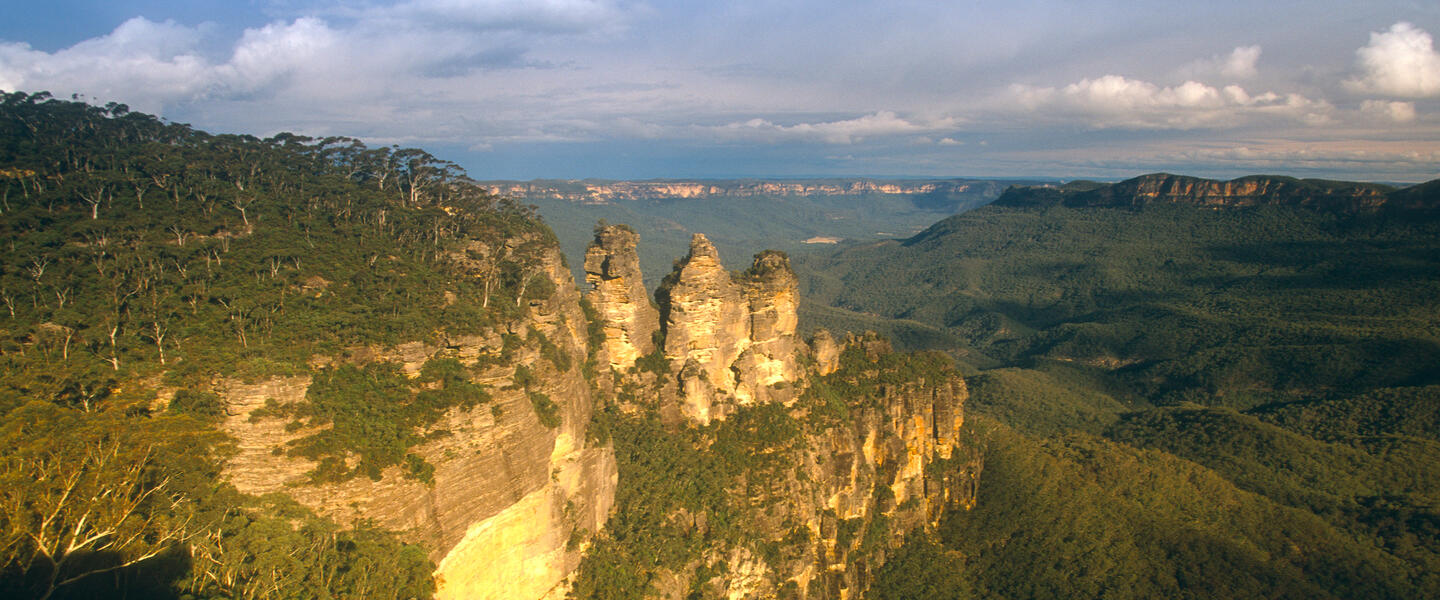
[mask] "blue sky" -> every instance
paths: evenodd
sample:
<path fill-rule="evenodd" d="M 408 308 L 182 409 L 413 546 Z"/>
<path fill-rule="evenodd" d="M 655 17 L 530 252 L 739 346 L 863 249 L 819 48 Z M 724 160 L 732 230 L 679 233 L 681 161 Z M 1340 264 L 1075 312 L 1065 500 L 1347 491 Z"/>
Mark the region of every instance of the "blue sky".
<path fill-rule="evenodd" d="M 1422 181 L 1440 177 L 1440 3 L 1428 1 L 1133 1 L 889 2 L 778 0 L 701 3 L 615 0 L 409 0 L 396 2 L 272 0 L 106 1 L 10 2 L 0 23 L 0 89 L 78 94 L 100 103 L 115 101 L 212 131 L 354 136 L 372 143 L 420 146 L 463 164 L 476 178 L 907 176 L 1031 176 L 1119 178 L 1160 170 L 1214 177 L 1261 173 L 1388 181 Z"/>

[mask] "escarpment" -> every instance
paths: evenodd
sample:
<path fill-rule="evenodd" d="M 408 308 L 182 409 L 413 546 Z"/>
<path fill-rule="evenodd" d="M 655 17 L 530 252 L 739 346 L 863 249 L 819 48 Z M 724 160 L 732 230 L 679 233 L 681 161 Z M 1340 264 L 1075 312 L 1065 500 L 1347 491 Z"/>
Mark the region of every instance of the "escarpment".
<path fill-rule="evenodd" d="M 1155 173 L 1109 184 L 1082 181 L 1072 182 L 1060 187 L 1011 187 L 995 203 L 1001 206 L 1049 206 L 1059 204 L 1071 207 L 1118 207 L 1135 208 L 1157 205 L 1195 206 L 1216 209 L 1250 208 L 1271 206 L 1315 209 L 1347 213 L 1372 213 L 1384 211 L 1426 212 L 1435 210 L 1434 194 L 1423 185 L 1400 189 L 1380 184 L 1256 175 L 1223 181 L 1162 173 Z"/>
<path fill-rule="evenodd" d="M 292 420 L 274 415 L 305 402 L 316 376 L 277 378 L 255 383 L 223 382 L 220 390 L 228 405 L 222 428 L 238 440 L 238 454 L 227 464 L 226 475 L 243 493 L 281 492 L 341 523 L 365 518 L 425 545 L 436 564 L 437 598 L 538 598 L 563 593 L 563 584 L 580 560 L 587 536 L 602 529 L 613 504 L 617 480 L 611 447 L 590 442 L 589 424 L 597 400 L 580 367 L 586 356 L 585 320 L 575 286 L 556 249 L 546 251 L 525 275 L 554 284 L 554 291 L 543 298 L 516 301 L 526 304 L 523 318 L 486 334 L 382 348 L 355 348 L 344 358 L 323 357 L 322 375 L 346 363 L 395 364 L 404 375 L 422 382 L 426 366 L 444 360 L 475 366 L 469 381 L 487 391 L 489 399 L 470 407 L 452 407 L 426 428 L 409 461 L 434 467 L 427 478 L 408 477 L 404 465 L 387 467 L 374 479 L 363 476 L 316 482 L 317 461 L 286 451 L 323 426 L 296 428 Z M 361 459 L 352 454 L 345 459 L 349 467 Z"/>
<path fill-rule="evenodd" d="M 547 598 L 597 595 L 594 561 L 611 560 L 617 544 L 641 553 L 655 536 L 694 540 L 652 568 L 652 593 L 679 599 L 697 591 L 715 597 L 859 598 L 874 572 L 908 532 L 933 528 L 944 511 L 971 506 L 980 465 L 977 451 L 964 441 L 965 384 L 940 358 L 897 354 L 878 338 L 817 334 L 809 345 L 797 338 L 797 280 L 784 253 L 762 252 L 744 272 L 727 272 L 706 237 L 698 234 L 651 304 L 635 257 L 639 236 L 624 226 L 599 227 L 585 260 L 588 288 L 585 302 L 552 245 L 515 270 L 518 316 L 479 334 L 350 349 L 341 356 L 315 357 L 312 373 L 253 382 L 223 381 L 219 389 L 228 406 L 222 427 L 239 442 L 225 474 L 244 493 L 281 492 L 337 522 L 372 521 L 430 549 L 439 598 Z M 301 418 L 318 397 L 333 394 L 342 373 L 357 373 L 410 390 L 413 399 L 478 386 L 481 399 L 452 406 L 419 428 L 403 459 L 366 473 L 366 450 L 327 454 L 314 445 L 342 421 Z M 519 256 L 521 240 L 502 247 L 473 242 L 462 256 L 481 274 L 490 256 Z M 645 444 L 663 443 L 680 467 L 644 462 Z M 627 510 L 663 516 L 639 532 Z M 459 379 L 436 376 L 447 364 L 467 366 Z M 669 504 L 696 489 L 705 491 L 697 501 Z M 625 531 L 611 535 L 617 509 Z"/>

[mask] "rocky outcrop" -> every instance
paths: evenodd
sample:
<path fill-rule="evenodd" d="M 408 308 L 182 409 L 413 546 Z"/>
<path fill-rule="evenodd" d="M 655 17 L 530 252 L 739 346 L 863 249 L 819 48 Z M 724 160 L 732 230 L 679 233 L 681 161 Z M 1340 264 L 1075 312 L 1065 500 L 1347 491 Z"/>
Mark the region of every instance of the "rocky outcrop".
<path fill-rule="evenodd" d="M 597 228 L 594 240 L 587 250 L 584 263 L 586 283 L 590 286 L 589 300 L 599 314 L 604 330 L 604 346 L 612 368 L 622 371 L 631 367 L 639 357 L 649 354 L 655 350 L 654 335 L 659 331 L 659 313 L 650 301 L 643 282 L 636 247 L 640 237 L 630 227 L 622 225 L 612 225 Z"/>
<path fill-rule="evenodd" d="M 826 330 L 816 331 L 811 341 L 812 356 L 816 364 L 817 375 L 828 375 L 839 368 L 840 347 L 832 335 Z"/>
<path fill-rule="evenodd" d="M 735 397 L 740 404 L 787 400 L 792 396 L 791 385 L 800 377 L 797 362 L 799 352 L 795 334 L 798 323 L 798 280 L 790 267 L 788 257 L 781 252 L 767 251 L 756 255 L 753 264 L 743 275 L 741 280 L 748 311 L 748 343 L 731 367 L 736 376 Z"/>
<path fill-rule="evenodd" d="M 792 396 L 790 385 L 798 379 L 796 333 L 799 284 L 784 253 L 766 251 L 756 256 L 750 270 L 734 276 L 722 267 L 717 250 L 702 233 L 693 235 L 689 254 L 681 260 L 656 293 L 662 317 L 663 352 L 667 360 L 678 367 L 683 414 L 690 420 L 703 424 L 726 415 L 727 406 L 786 400 Z"/>
<path fill-rule="evenodd" d="M 237 439 L 239 453 L 226 465 L 226 477 L 245 493 L 281 492 L 343 524 L 359 518 L 371 520 L 429 548 L 436 563 L 437 598 L 537 598 L 563 593 L 565 580 L 578 564 L 588 536 L 602 529 L 613 505 L 618 478 L 612 449 L 586 443 L 595 399 L 578 365 L 585 358 L 585 317 L 571 276 L 555 250 L 549 250 L 535 263 L 536 276 L 550 278 L 556 289 L 547 299 L 531 300 L 524 317 L 508 326 L 517 333 L 533 330 L 572 360 L 565 370 L 546 357 L 543 343 L 521 343 L 507 363 L 494 365 L 472 378 L 489 389 L 492 400 L 469 410 L 452 409 L 428 431 L 449 433 L 431 436 L 411 450 L 434 467 L 433 484 L 405 477 L 397 467 L 387 468 L 378 481 L 360 476 L 338 484 L 313 485 L 307 481 L 314 462 L 275 451 L 311 431 L 288 429 L 286 419 L 254 414 L 268 403 L 281 406 L 304 401 L 310 377 L 281 378 L 257 383 L 223 382 L 219 389 L 229 408 L 222 428 Z M 412 377 L 426 360 L 436 356 L 457 357 L 468 363 L 500 352 L 504 329 L 434 345 L 415 342 L 392 348 L 359 348 L 347 360 L 398 362 Z M 559 424 L 547 427 L 534 408 L 532 391 L 555 400 Z M 516 364 L 533 370 L 534 390 L 513 387 Z"/>
<path fill-rule="evenodd" d="M 884 562 L 888 551 L 898 546 L 906 532 L 934 527 L 946 509 L 971 509 L 976 497 L 980 467 L 979 456 L 959 438 L 964 421 L 963 405 L 968 396 L 963 380 L 956 377 L 936 382 L 912 382 L 884 391 L 874 406 L 855 412 L 847 425 L 831 428 L 809 441 L 806 467 L 822 511 L 807 523 L 818 536 L 815 564 L 823 566 L 811 580 L 803 580 L 808 570 L 790 564 L 790 577 L 804 588 L 824 591 L 807 597 L 847 599 L 861 597 L 870 582 L 870 573 Z"/>
<path fill-rule="evenodd" d="M 611 446 L 594 443 L 589 428 L 599 402 L 638 402 L 628 410 L 657 412 L 666 427 L 706 438 L 724 430 L 706 426 L 751 406 L 793 426 L 783 447 L 732 446 L 726 452 L 777 456 L 762 470 L 727 471 L 724 487 L 735 505 L 726 518 L 743 518 L 750 540 L 714 540 L 686 568 L 658 573 L 654 585 L 668 597 L 685 598 L 698 588 L 715 597 L 859 598 L 874 571 L 908 531 L 933 527 L 945 509 L 973 504 L 979 455 L 961 439 L 966 386 L 951 370 L 894 358 L 887 343 L 872 336 L 839 341 L 821 331 L 809 346 L 796 339 L 798 284 L 784 253 L 762 252 L 744 273 L 726 272 L 713 245 L 700 234 L 657 293 L 658 311 L 644 294 L 635 252 L 638 235 L 620 226 L 598 229 L 585 263 L 589 293 L 603 337 L 598 348 L 587 348 L 589 329 L 574 282 L 553 247 L 524 269 L 555 284 L 553 293 L 522 306 L 521 317 L 483 334 L 387 347 L 354 348 L 342 357 L 315 357 L 317 369 L 343 361 L 397 363 L 404 374 L 415 378 L 428 360 L 441 356 L 485 366 L 471 380 L 488 388 L 492 399 L 472 409 L 453 408 L 426 430 L 425 442 L 410 449 L 434 468 L 433 483 L 421 482 L 391 467 L 377 480 L 361 477 L 323 486 L 308 481 L 315 462 L 275 450 L 313 432 L 273 416 L 278 408 L 305 401 L 312 377 L 299 376 L 249 383 L 229 380 L 218 387 L 229 407 L 223 428 L 236 438 L 238 450 L 225 469 L 230 481 L 247 493 L 281 492 L 341 523 L 369 519 L 431 549 L 439 598 L 562 598 L 592 537 L 603 532 L 620 482 Z M 518 247 L 472 248 L 468 260 L 525 254 Z M 685 509 L 667 517 L 706 530 L 708 515 Z M 537 394 L 556 401 L 559 423 L 543 418 L 534 403 Z M 581 364 L 588 355 L 610 368 L 609 376 L 587 379 Z M 718 451 L 719 437 L 711 437 L 694 451 Z M 704 582 L 694 579 L 699 571 L 726 573 Z M 756 423 L 737 416 L 722 427 Z M 831 394 L 806 395 L 815 385 Z"/>
<path fill-rule="evenodd" d="M 694 234 L 689 253 L 678 263 L 675 270 L 663 281 L 656 295 L 661 311 L 664 356 L 682 370 L 682 389 L 686 392 L 685 415 L 695 421 L 708 424 L 712 416 L 712 399 L 703 397 L 706 393 L 733 396 L 736 385 L 735 373 L 731 367 L 750 343 L 749 311 L 742 288 L 721 265 L 718 252 L 703 234 Z"/>

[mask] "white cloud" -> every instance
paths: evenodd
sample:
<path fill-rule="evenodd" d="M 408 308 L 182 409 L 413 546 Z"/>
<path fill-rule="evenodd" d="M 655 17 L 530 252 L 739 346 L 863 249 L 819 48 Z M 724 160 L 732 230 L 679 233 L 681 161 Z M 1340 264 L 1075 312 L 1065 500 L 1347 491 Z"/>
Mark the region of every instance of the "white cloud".
<path fill-rule="evenodd" d="M 1383 33 L 1371 33 L 1369 44 L 1355 51 L 1363 74 L 1360 78 L 1345 82 L 1352 90 L 1374 94 L 1416 98 L 1440 96 L 1440 56 L 1433 47 L 1433 40 L 1429 33 L 1406 22 L 1399 22 Z"/>
<path fill-rule="evenodd" d="M 230 83 L 241 90 L 252 90 L 301 70 L 312 70 L 331 63 L 329 59 L 338 55 L 342 49 L 340 34 L 318 19 L 302 18 L 290 24 L 276 23 L 245 31 L 237 45 L 229 62 L 220 69 L 227 75 Z"/>
<path fill-rule="evenodd" d="M 1229 54 L 1219 54 L 1189 63 L 1177 70 L 1178 77 L 1189 80 L 1218 82 L 1217 81 L 1231 82 L 1258 78 L 1258 61 L 1262 53 L 1262 47 L 1257 45 L 1235 47 Z"/>
<path fill-rule="evenodd" d="M 1331 108 L 1327 102 L 1311 100 L 1297 94 L 1281 95 L 1270 92 L 1253 95 L 1240 86 L 1232 85 L 1219 89 L 1193 80 L 1174 86 L 1163 86 L 1118 75 L 1108 75 L 1093 79 L 1087 78 L 1060 88 L 1013 85 L 1006 100 L 1030 114 L 1046 118 L 1079 119 L 1096 128 L 1165 129 L 1192 129 L 1206 127 L 1238 127 L 1257 117 L 1284 117 L 1313 123 L 1326 121 Z"/>
<path fill-rule="evenodd" d="M 1261 53 L 1261 46 L 1254 46 L 1236 47 L 1220 66 L 1220 73 L 1229 77 L 1246 79 L 1255 77 L 1257 73 L 1256 65 Z"/>
<path fill-rule="evenodd" d="M 192 96 L 203 93 L 215 82 L 209 63 L 197 50 L 206 28 L 182 26 L 171 21 L 158 23 L 137 16 L 125 22 L 108 35 L 91 39 L 53 53 L 37 51 L 22 43 L 0 44 L 0 88 L 32 91 L 49 90 L 60 96 L 79 93 L 107 100 L 119 98 L 139 110 L 158 111 L 170 98 Z"/>
<path fill-rule="evenodd" d="M 1362 103 L 1361 112 L 1379 119 L 1402 123 L 1406 123 L 1414 121 L 1416 117 L 1416 110 L 1413 102 L 1373 100 L 1368 100 Z"/>
<path fill-rule="evenodd" d="M 833 144 L 849 144 L 876 137 L 905 135 L 941 131 L 953 129 L 958 122 L 952 118 L 942 118 L 922 123 L 905 119 L 890 111 L 880 111 L 852 119 L 813 123 L 800 123 L 792 125 L 780 125 L 765 119 L 757 118 L 742 122 L 735 122 L 715 127 L 703 127 L 698 130 L 725 139 L 771 142 L 794 141 L 817 141 Z"/>

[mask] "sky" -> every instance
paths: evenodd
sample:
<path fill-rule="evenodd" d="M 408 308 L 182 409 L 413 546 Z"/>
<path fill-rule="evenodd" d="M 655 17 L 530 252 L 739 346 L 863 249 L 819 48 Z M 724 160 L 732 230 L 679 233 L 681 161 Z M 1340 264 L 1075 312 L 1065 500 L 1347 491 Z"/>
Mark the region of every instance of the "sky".
<path fill-rule="evenodd" d="M 463 166 L 476 179 L 816 177 L 1043 177 L 1117 179 L 1158 171 L 1222 178 L 1258 173 L 1412 183 L 1440 178 L 1440 5 L 1436 0 L 1185 0 L 1045 0 L 975 1 L 739 0 L 731 2 L 598 0 L 191 0 L 185 1 L 55 0 L 9 3 L 0 22 L 0 90 L 76 95 L 95 103 L 117 102 L 212 132 L 356 136 L 370 144 L 421 147 Z"/>

